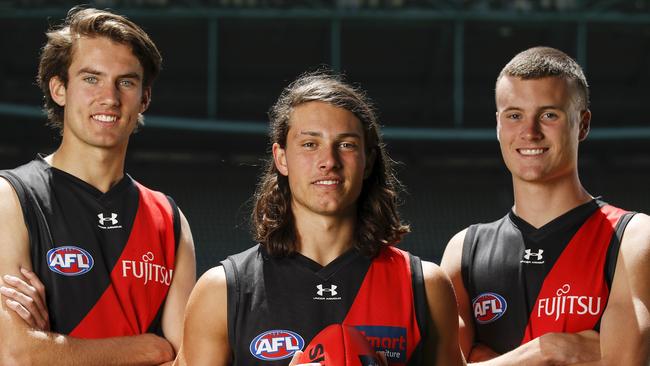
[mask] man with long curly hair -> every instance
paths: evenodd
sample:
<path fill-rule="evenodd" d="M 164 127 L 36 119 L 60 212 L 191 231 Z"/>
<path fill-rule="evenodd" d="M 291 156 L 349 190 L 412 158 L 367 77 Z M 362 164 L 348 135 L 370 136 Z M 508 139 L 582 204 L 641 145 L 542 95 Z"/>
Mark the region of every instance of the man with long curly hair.
<path fill-rule="evenodd" d="M 286 88 L 270 111 L 270 131 L 272 155 L 258 185 L 252 217 L 252 229 L 257 245 L 222 262 L 222 266 L 211 269 L 200 279 L 191 296 L 186 313 L 183 340 L 177 363 L 184 365 L 250 365 L 254 364 L 285 365 L 303 349 L 322 329 L 332 324 L 351 326 L 363 335 L 377 351 L 382 351 L 391 365 L 454 365 L 464 363 L 457 340 L 457 318 L 453 290 L 447 276 L 435 265 L 394 247 L 410 229 L 401 221 L 397 208 L 399 185 L 382 141 L 376 116 L 363 93 L 330 74 L 317 72 L 303 75 Z M 307 357 L 310 362 L 318 361 L 322 354 L 315 351 Z"/>

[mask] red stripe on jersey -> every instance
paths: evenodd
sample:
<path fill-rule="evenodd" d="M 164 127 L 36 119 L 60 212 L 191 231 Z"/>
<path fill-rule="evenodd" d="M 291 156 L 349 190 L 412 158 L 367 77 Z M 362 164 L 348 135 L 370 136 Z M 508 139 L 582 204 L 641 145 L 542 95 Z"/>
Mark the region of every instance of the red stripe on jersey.
<path fill-rule="evenodd" d="M 352 325 L 360 329 L 377 351 L 406 352 L 406 355 L 392 359 L 389 355 L 390 365 L 404 365 L 410 357 L 421 338 L 416 317 L 409 254 L 394 247 L 386 247 L 373 261 L 367 273 L 351 307 L 343 322 L 346 325 Z M 400 358 L 405 362 L 394 362 Z M 401 328 L 405 337 L 400 336 Z"/>
<path fill-rule="evenodd" d="M 605 266 L 608 248 L 618 220 L 626 211 L 607 205 L 595 212 L 582 226 L 568 244 L 545 279 L 529 319 L 521 345 L 546 333 L 553 332 L 573 333 L 594 328 L 601 317 L 608 299 L 609 291 L 605 278 Z"/>
<path fill-rule="evenodd" d="M 111 273 L 111 283 L 95 305 L 71 333 L 71 336 L 83 338 L 101 338 L 132 335 L 145 333 L 156 316 L 166 297 L 173 274 L 175 258 L 175 245 L 172 207 L 166 197 L 161 193 L 150 190 L 138 184 L 140 195 L 138 209 L 128 241 L 121 255 Z"/>

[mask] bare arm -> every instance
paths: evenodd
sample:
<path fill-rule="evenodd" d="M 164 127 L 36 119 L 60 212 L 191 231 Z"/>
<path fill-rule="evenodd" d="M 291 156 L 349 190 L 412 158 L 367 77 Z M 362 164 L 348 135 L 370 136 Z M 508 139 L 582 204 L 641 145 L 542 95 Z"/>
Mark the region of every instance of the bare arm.
<path fill-rule="evenodd" d="M 435 350 L 435 354 L 432 352 L 425 354 L 423 363 L 429 365 L 465 365 L 465 361 L 458 342 L 458 316 L 456 303 L 452 285 L 447 275 L 434 263 L 423 261 L 422 268 L 424 277 L 426 296 L 432 323 L 429 328 L 429 335 L 426 343 L 423 348 L 425 350 Z"/>
<path fill-rule="evenodd" d="M 164 307 L 162 319 L 162 326 L 165 337 L 172 345 L 177 352 L 179 350 L 182 337 L 183 321 L 183 317 L 186 305 L 191 291 L 196 281 L 196 266 L 193 240 L 189 224 L 183 213 L 179 210 L 181 222 L 181 230 L 175 266 L 174 277 Z"/>
<path fill-rule="evenodd" d="M 451 280 L 455 293 L 459 317 L 459 343 L 465 358 L 469 360 L 470 353 L 474 342 L 474 328 L 471 310 L 470 300 L 464 285 L 461 270 L 461 262 L 463 243 L 465 238 L 466 230 L 463 230 L 455 235 L 449 242 L 446 248 L 441 261 L 441 267 L 447 274 Z"/>
<path fill-rule="evenodd" d="M 174 365 L 187 365 L 196 366 L 211 365 L 222 366 L 229 365 L 232 357 L 228 337 L 227 314 L 227 287 L 224 269 L 220 266 L 210 269 L 198 281 L 190 296 L 185 314 L 182 344 L 176 361 Z"/>
<path fill-rule="evenodd" d="M 623 236 L 609 299 L 601 321 L 600 334 L 600 347 L 603 359 L 588 365 L 650 365 L 650 216 L 643 214 L 636 214 L 629 223 Z"/>
<path fill-rule="evenodd" d="M 5 296 L 1 296 L 0 309 L 0 364 L 5 365 L 52 364 L 55 359 L 57 365 L 149 365 L 162 363 L 173 358 L 173 351 L 168 342 L 161 338 L 150 334 L 131 337 L 123 337 L 95 340 L 85 340 L 33 329 L 13 310 L 7 306 Z M 21 273 L 20 268 L 32 269 L 29 253 L 29 240 L 18 198 L 7 181 L 0 179 L 0 240 L 0 273 L 12 275 L 27 281 Z M 0 285 L 8 285 L 0 277 Z"/>

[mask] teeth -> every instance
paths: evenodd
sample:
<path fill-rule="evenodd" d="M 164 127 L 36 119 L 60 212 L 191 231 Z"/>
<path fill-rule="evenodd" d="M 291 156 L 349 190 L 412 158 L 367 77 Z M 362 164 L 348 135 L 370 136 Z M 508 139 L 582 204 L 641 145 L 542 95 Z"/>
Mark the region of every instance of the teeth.
<path fill-rule="evenodd" d="M 335 185 L 339 183 L 339 181 L 337 180 L 319 180 L 321 181 L 316 181 L 315 184 L 326 185 Z"/>
<path fill-rule="evenodd" d="M 117 117 L 108 115 L 99 114 L 97 115 L 93 115 L 93 118 L 100 121 L 105 122 L 112 122 L 116 121 Z"/>
<path fill-rule="evenodd" d="M 540 149 L 542 148 L 538 149 L 519 149 L 519 152 L 523 155 L 539 155 L 543 153 L 544 151 L 544 149 Z"/>

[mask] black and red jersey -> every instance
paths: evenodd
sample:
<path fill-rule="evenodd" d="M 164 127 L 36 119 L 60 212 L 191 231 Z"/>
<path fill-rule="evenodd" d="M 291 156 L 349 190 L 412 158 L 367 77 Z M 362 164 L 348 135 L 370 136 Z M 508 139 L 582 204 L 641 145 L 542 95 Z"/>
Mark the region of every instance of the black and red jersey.
<path fill-rule="evenodd" d="M 598 200 L 593 200 L 564 214 L 540 228 L 535 228 L 511 212 L 497 222 L 473 225 L 468 228 L 463 247 L 461 268 L 464 284 L 471 302 L 475 331 L 475 341 L 486 345 L 500 353 L 504 353 L 548 332 L 576 332 L 592 329 L 598 330 L 600 319 L 606 307 L 623 231 L 633 214 L 607 204 Z"/>
<path fill-rule="evenodd" d="M 162 309 L 173 277 L 176 251 L 180 227 L 177 207 L 172 200 L 161 193 L 147 189 L 127 175 L 106 193 L 67 173 L 53 167 L 39 157 L 33 161 L 13 170 L 0 172 L 0 176 L 9 181 L 19 198 L 29 236 L 31 261 L 35 272 L 44 284 L 52 331 L 83 338 L 100 338 L 141 334 L 147 332 L 162 334 L 161 323 Z"/>
<path fill-rule="evenodd" d="M 385 247 L 376 258 L 371 259 L 352 249 L 324 267 L 301 254 L 295 254 L 287 258 L 275 258 L 268 256 L 263 246 L 259 245 L 223 261 L 228 286 L 228 318 L 229 340 L 234 357 L 233 365 L 286 365 L 295 351 L 303 349 L 319 331 L 332 324 L 352 325 L 361 332 L 375 349 L 384 351 L 391 365 L 419 365 L 423 340 L 430 333 L 426 327 L 428 313 L 420 259 L 393 247 Z"/>

